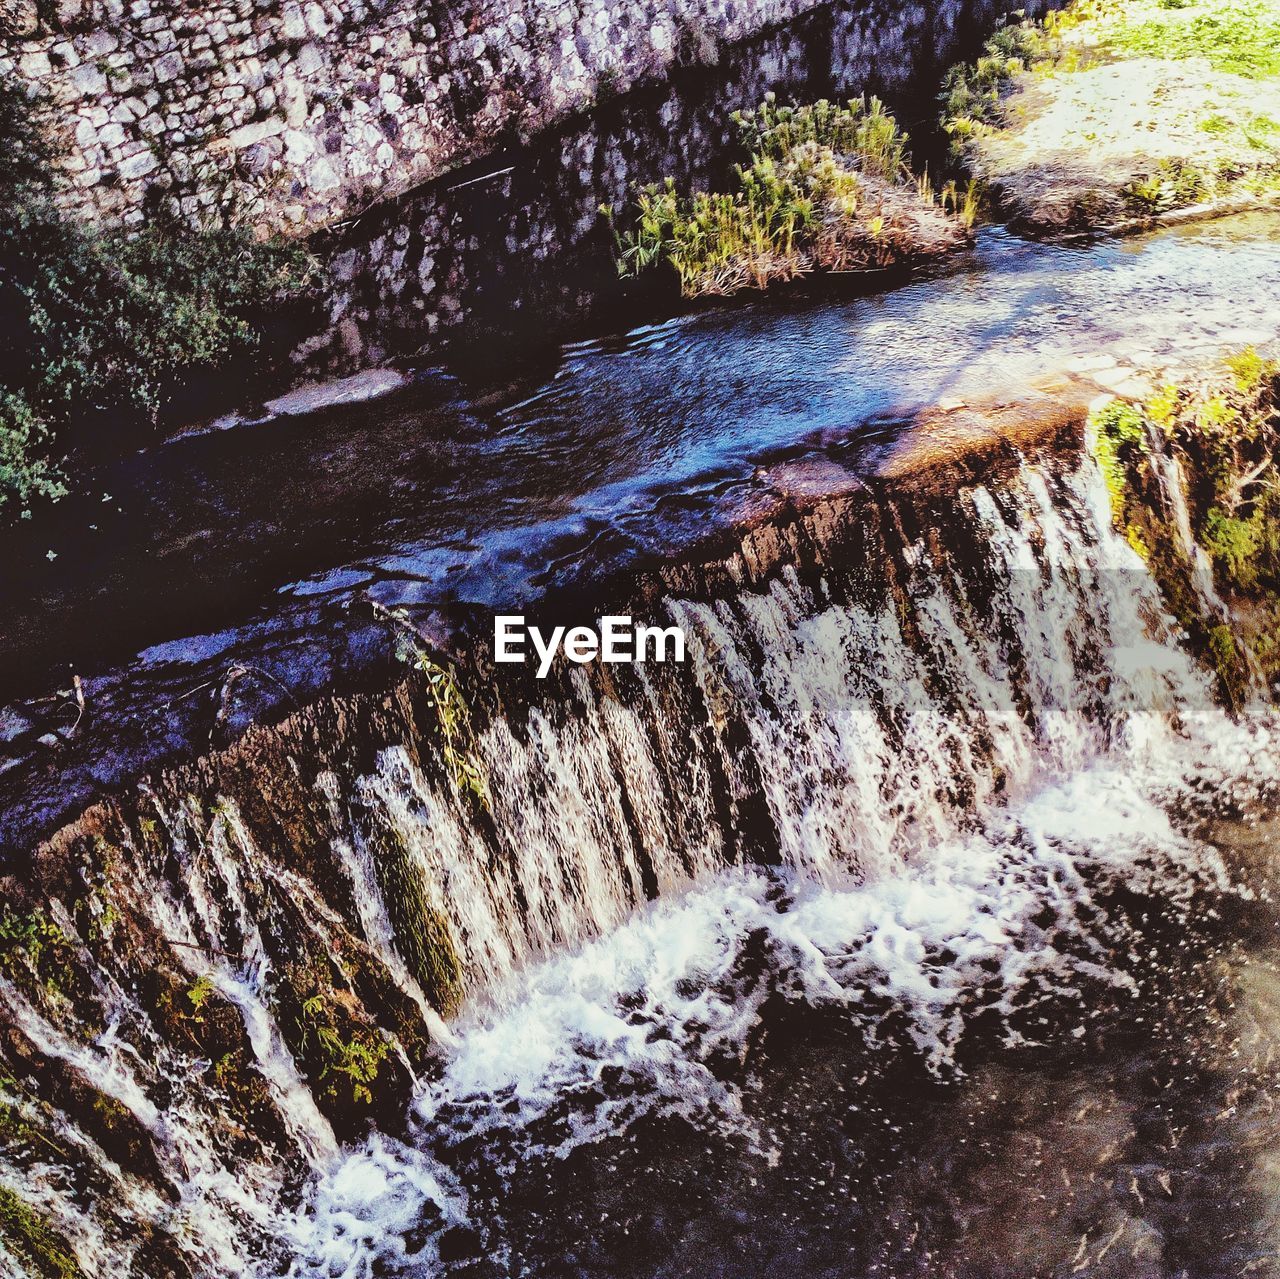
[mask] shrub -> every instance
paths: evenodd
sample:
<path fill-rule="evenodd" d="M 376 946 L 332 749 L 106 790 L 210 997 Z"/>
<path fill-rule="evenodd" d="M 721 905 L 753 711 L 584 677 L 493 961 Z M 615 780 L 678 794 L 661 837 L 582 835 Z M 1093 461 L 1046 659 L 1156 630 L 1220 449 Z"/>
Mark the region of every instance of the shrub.
<path fill-rule="evenodd" d="M 245 227 L 226 225 L 198 229 L 160 221 L 135 234 L 118 227 L 97 228 L 62 214 L 38 106 L 14 80 L 0 76 L 0 348 L 7 356 L 0 368 L 0 519 L 30 510 L 35 500 L 55 500 L 66 492 L 53 459 L 70 426 L 93 422 L 102 429 L 156 425 L 171 397 L 192 374 L 216 370 L 259 347 L 265 315 L 276 304 L 305 290 L 316 274 L 316 264 L 304 247 L 278 239 L 258 240 Z"/>
<path fill-rule="evenodd" d="M 631 229 L 615 233 L 619 274 L 633 277 L 664 263 L 673 268 L 685 296 L 723 295 L 796 277 L 817 267 L 833 270 L 873 267 L 950 248 L 962 238 L 946 227 L 946 213 L 955 213 L 955 223 L 967 230 L 977 213 L 976 192 L 947 188 L 940 207 L 926 181 L 916 183 L 906 163 L 907 140 L 878 99 L 852 100 L 843 106 L 824 100 L 800 107 L 780 106 L 771 94 L 757 109 L 733 114 L 749 159 L 735 170 L 735 188 L 728 192 L 679 194 L 672 180 L 644 188 L 637 196 Z M 932 225 L 915 215 L 923 209 L 935 216 Z M 601 210 L 613 225 L 613 211 L 605 205 Z"/>
<path fill-rule="evenodd" d="M 151 227 L 131 237 L 119 232 L 96 233 L 74 223 L 58 221 L 39 230 L 40 253 L 30 265 L 11 268 L 11 279 L 26 308 L 29 365 L 32 372 L 29 393 L 58 417 L 111 410 L 155 423 L 169 395 L 185 375 L 218 367 L 256 347 L 260 339 L 259 314 L 270 301 L 295 292 L 308 281 L 308 256 L 299 247 L 281 242 L 256 242 L 243 228 L 225 227 L 197 233 L 178 227 Z M 30 237 L 15 238 L 0 231 L 0 259 L 32 246 Z"/>
<path fill-rule="evenodd" d="M 941 95 L 943 125 L 957 148 L 1000 118 L 1002 96 L 1018 75 L 1050 56 L 1055 46 L 1058 21 L 1047 31 L 1030 20 L 1003 26 L 986 42 L 983 53 L 975 62 L 957 65 L 948 72 Z M 1049 19 L 1057 19 L 1059 15 L 1051 14 Z"/>
<path fill-rule="evenodd" d="M 27 515 L 38 500 L 58 501 L 67 491 L 55 468 L 45 455 L 50 435 L 48 427 L 34 412 L 22 396 L 10 393 L 0 388 L 0 517 L 13 510 Z"/>

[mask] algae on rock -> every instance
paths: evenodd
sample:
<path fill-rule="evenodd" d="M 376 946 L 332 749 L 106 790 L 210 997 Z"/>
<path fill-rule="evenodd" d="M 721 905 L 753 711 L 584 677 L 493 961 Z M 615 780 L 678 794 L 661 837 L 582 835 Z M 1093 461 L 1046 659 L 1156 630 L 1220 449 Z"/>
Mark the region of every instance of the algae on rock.
<path fill-rule="evenodd" d="M 1280 388 L 1280 366 L 1248 347 L 1218 369 L 1163 387 L 1138 406 L 1115 401 L 1093 414 L 1093 449 L 1106 478 L 1117 526 L 1147 561 L 1173 615 L 1216 672 L 1225 699 L 1237 706 L 1257 687 L 1273 686 L 1280 677 Z"/>

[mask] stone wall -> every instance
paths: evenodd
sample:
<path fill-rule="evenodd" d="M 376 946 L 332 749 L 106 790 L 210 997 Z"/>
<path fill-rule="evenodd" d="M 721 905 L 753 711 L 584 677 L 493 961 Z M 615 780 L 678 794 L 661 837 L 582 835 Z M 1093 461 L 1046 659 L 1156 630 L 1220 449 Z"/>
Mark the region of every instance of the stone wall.
<path fill-rule="evenodd" d="M 917 161 L 928 164 L 937 87 L 951 63 L 970 57 L 1012 0 L 940 0 L 905 4 L 898 0 L 826 0 L 799 18 L 720 50 L 718 61 L 609 102 L 550 131 L 537 141 L 373 209 L 332 237 L 327 321 L 297 349 L 297 360 L 312 375 L 332 375 L 406 356 L 479 353 L 491 364 L 510 338 L 517 347 L 632 324 L 645 305 L 634 289 L 619 287 L 611 236 L 598 211 L 602 202 L 624 209 L 635 187 L 671 176 L 682 189 L 715 189 L 728 179 L 730 167 L 741 158 L 732 112 L 756 105 L 770 89 L 785 101 L 877 94 L 911 132 Z"/>
<path fill-rule="evenodd" d="M 1 70 L 15 70 L 49 106 L 52 126 L 66 144 L 67 202 L 78 210 L 135 224 L 165 205 L 194 221 L 230 205 L 270 224 L 302 234 L 332 225 L 503 145 L 514 143 L 678 64 L 713 61 L 720 47 L 815 8 L 819 0 L 228 0 L 195 6 L 185 0 L 0 0 Z"/>

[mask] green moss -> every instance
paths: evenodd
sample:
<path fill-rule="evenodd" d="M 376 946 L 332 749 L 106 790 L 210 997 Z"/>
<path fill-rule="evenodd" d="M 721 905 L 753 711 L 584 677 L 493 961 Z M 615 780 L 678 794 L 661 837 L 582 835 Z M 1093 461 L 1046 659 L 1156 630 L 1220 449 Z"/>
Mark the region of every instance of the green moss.
<path fill-rule="evenodd" d="M 1280 369 L 1254 349 L 1248 347 L 1229 358 L 1220 373 L 1198 377 L 1181 386 L 1164 386 L 1141 406 L 1113 403 L 1093 417 L 1094 448 L 1108 487 L 1116 525 L 1150 565 L 1169 606 L 1218 677 L 1225 699 L 1235 706 L 1244 701 L 1254 669 L 1270 679 L 1280 675 L 1280 648 L 1275 639 L 1276 620 L 1280 617 L 1280 410 L 1277 406 Z M 1183 479 L 1192 535 L 1211 561 L 1217 589 L 1230 608 L 1230 623 L 1204 616 L 1177 531 L 1170 526 L 1162 483 L 1149 464 L 1152 441 L 1170 453 Z"/>
<path fill-rule="evenodd" d="M 1093 415 L 1092 422 L 1095 441 L 1095 454 L 1103 472 L 1111 502 L 1113 515 L 1122 524 L 1126 505 L 1128 484 L 1128 465 L 1146 449 L 1146 428 L 1142 412 L 1134 405 L 1119 401 L 1114 401 Z"/>
<path fill-rule="evenodd" d="M 45 1219 L 7 1187 L 0 1186 L 0 1233 L 10 1251 L 40 1279 L 83 1279 L 83 1273 L 67 1241 L 49 1225 Z"/>
<path fill-rule="evenodd" d="M 1248 670 L 1236 636 L 1229 625 L 1221 624 L 1210 629 L 1208 636 L 1207 650 L 1211 663 L 1227 701 L 1231 706 L 1240 706 L 1246 699 L 1248 688 Z"/>
<path fill-rule="evenodd" d="M 1235 127 L 1234 123 L 1229 119 L 1219 114 L 1215 113 L 1202 120 L 1197 126 L 1199 131 L 1213 135 L 1226 135 L 1231 133 Z"/>
<path fill-rule="evenodd" d="M 376 875 L 392 921 L 396 948 L 433 1008 L 446 1017 L 456 1012 L 463 998 L 462 967 L 447 918 L 430 903 L 420 867 L 414 861 L 398 832 L 378 813 L 368 813 L 364 826 L 364 837 L 372 855 Z"/>
<path fill-rule="evenodd" d="M 1211 558 L 1234 587 L 1249 591 L 1258 585 L 1260 553 L 1266 544 L 1265 513 L 1258 508 L 1246 519 L 1230 516 L 1218 509 L 1212 509 L 1205 518 L 1201 541 Z"/>

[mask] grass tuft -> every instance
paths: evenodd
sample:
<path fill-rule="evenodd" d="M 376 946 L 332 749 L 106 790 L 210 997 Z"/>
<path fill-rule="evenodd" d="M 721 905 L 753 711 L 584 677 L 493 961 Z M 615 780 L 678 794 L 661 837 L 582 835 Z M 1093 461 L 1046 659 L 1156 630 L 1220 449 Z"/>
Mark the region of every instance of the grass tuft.
<path fill-rule="evenodd" d="M 789 280 L 817 269 L 840 271 L 873 268 L 951 247 L 964 235 L 949 235 L 921 217 L 922 212 L 967 231 L 977 217 L 980 200 L 976 184 L 963 189 L 952 184 L 937 198 L 926 179 L 916 180 L 907 163 L 908 139 L 878 99 L 854 99 L 843 105 L 824 100 L 801 106 L 782 105 L 770 94 L 758 108 L 733 115 L 749 159 L 735 171 L 734 190 L 683 196 L 670 178 L 638 193 L 628 227 L 619 230 L 611 207 L 601 207 L 614 230 L 619 272 L 625 279 L 663 266 L 673 270 L 685 297 L 718 296 Z"/>

